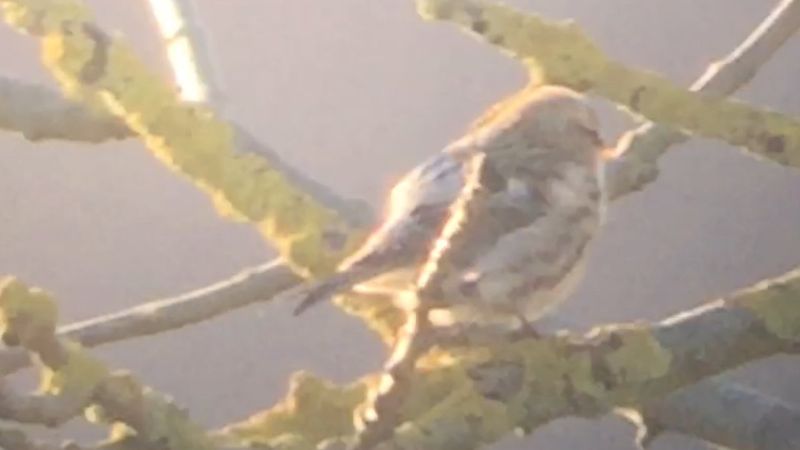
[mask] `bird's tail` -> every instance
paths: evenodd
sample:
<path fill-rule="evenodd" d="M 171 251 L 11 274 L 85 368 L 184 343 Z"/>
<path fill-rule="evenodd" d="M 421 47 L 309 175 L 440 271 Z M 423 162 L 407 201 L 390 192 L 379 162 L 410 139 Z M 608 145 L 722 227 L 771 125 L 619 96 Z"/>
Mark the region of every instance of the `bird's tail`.
<path fill-rule="evenodd" d="M 339 272 L 317 282 L 313 282 L 309 285 L 301 290 L 299 304 L 294 308 L 294 316 L 300 315 L 308 309 L 324 301 L 329 300 L 339 293 L 348 291 L 354 286 L 373 277 L 381 271 L 377 270 L 371 270 L 367 268 L 358 268 L 355 267 Z"/>

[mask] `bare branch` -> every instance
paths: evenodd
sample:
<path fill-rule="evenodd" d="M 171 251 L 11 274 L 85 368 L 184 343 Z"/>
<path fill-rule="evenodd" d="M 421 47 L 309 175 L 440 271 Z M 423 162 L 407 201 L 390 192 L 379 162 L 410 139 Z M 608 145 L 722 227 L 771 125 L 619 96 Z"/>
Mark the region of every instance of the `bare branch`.
<path fill-rule="evenodd" d="M 208 103 L 212 104 L 218 109 L 217 113 L 221 113 L 223 91 L 214 72 L 202 27 L 196 14 L 191 0 L 146 0 L 154 17 L 164 44 L 167 56 L 175 81 L 179 88 L 181 98 L 186 101 Z"/>
<path fill-rule="evenodd" d="M 123 139 L 133 135 L 126 125 L 116 118 L 91 109 L 81 103 L 65 99 L 61 94 L 41 86 L 6 77 L 0 75 L 0 129 L 22 133 L 25 138 L 31 141 L 54 139 L 96 143 L 112 139 Z"/>
<path fill-rule="evenodd" d="M 755 76 L 758 71 L 800 27 L 800 0 L 783 0 L 741 44 L 723 59 L 709 66 L 705 73 L 692 85 L 691 89 L 715 97 L 727 96 L 746 84 Z M 686 141 L 690 136 L 673 128 L 651 122 L 647 122 L 636 129 L 628 132 L 626 137 L 618 145 L 617 152 L 623 156 L 614 164 L 613 173 L 609 183 L 610 197 L 614 198 L 638 190 L 656 179 L 658 175 L 657 161 L 670 147 Z"/>
<path fill-rule="evenodd" d="M 269 300 L 279 293 L 298 283 L 301 279 L 278 259 L 269 263 L 244 271 L 229 279 L 214 284 L 210 286 L 175 297 L 142 304 L 130 309 L 61 327 L 58 331 L 59 336 L 74 340 L 85 346 L 90 347 L 132 338 L 154 334 L 200 322 L 224 313 L 256 302 Z M 26 352 L 18 349 L 5 349 L 0 352 L 0 374 L 7 374 L 27 366 L 30 362 Z"/>

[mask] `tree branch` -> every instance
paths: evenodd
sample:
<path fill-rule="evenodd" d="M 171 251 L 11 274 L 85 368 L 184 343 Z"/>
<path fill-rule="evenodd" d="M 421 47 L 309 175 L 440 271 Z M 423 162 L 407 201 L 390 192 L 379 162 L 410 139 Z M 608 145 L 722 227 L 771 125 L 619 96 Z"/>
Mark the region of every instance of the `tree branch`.
<path fill-rule="evenodd" d="M 75 412 L 94 406 L 93 421 L 111 425 L 117 422 L 122 422 L 135 432 L 135 440 L 148 448 L 212 450 L 217 447 L 203 429 L 192 422 L 184 411 L 163 395 L 141 384 L 133 376 L 123 373 L 113 373 L 77 344 L 65 342 L 54 334 L 57 312 L 54 302 L 48 295 L 37 289 L 31 289 L 13 278 L 0 279 L 0 326 L 3 341 L 8 344 L 20 345 L 34 355 L 41 364 L 42 372 L 42 394 L 76 406 Z M 4 411 L 21 411 L 21 408 L 4 405 Z M 8 397 L 2 397 L 6 403 L 15 399 Z"/>
<path fill-rule="evenodd" d="M 65 442 L 61 444 L 55 444 L 38 440 L 31 439 L 26 433 L 21 430 L 8 427 L 0 427 L 0 448 L 7 450 L 163 450 L 163 447 L 147 445 L 134 437 L 126 436 L 121 438 L 113 439 L 90 445 L 80 445 L 73 442 Z"/>
<path fill-rule="evenodd" d="M 81 103 L 68 100 L 58 93 L 41 86 L 6 77 L 0 75 L 0 129 L 22 133 L 25 138 L 31 141 L 58 139 L 82 142 L 97 143 L 112 139 L 123 139 L 133 135 L 129 128 L 116 118 L 91 109 Z"/>
<path fill-rule="evenodd" d="M 250 269 L 232 279 L 173 298 L 144 304 L 134 308 L 65 327 L 60 330 L 64 335 L 90 346 L 175 329 L 257 301 L 264 301 L 269 293 L 277 293 L 281 289 L 268 289 L 267 283 L 275 282 L 286 289 L 301 281 L 276 261 L 267 265 Z M 746 82 L 788 36 L 797 19 L 798 1 L 790 0 L 784 2 L 735 50 L 719 64 L 712 65 L 706 73 L 695 85 L 709 89 L 722 95 Z M 273 150 L 261 143 L 240 127 L 237 133 L 238 147 L 246 153 L 258 154 L 271 162 L 295 184 L 327 204 L 334 204 L 355 222 L 366 223 L 365 208 L 359 204 L 343 201 L 329 190 L 290 166 L 283 164 Z M 654 179 L 635 177 L 641 181 L 634 184 L 619 180 L 630 179 L 627 167 L 640 167 L 632 163 L 633 159 L 649 161 L 651 157 L 640 158 L 635 155 L 648 154 L 655 160 L 672 142 L 644 138 L 666 129 L 657 125 L 646 135 L 634 140 L 635 145 L 624 156 L 623 169 L 614 171 L 610 185 L 621 188 L 616 191 L 617 197 Z M 7 373 L 24 366 L 27 362 L 23 352 L 0 352 L 0 373 Z M 251 293 L 254 297 L 245 300 L 247 293 Z"/>
<path fill-rule="evenodd" d="M 705 73 L 693 83 L 691 90 L 703 93 L 713 97 L 728 96 L 748 83 L 757 73 L 761 66 L 767 62 L 800 27 L 800 0 L 782 0 L 772 11 L 737 48 L 719 61 L 709 66 Z M 617 153 L 623 155 L 614 163 L 613 174 L 608 185 L 610 197 L 614 198 L 638 190 L 656 179 L 658 175 L 657 160 L 672 146 L 686 141 L 690 136 L 673 128 L 652 122 L 648 122 L 628 132 L 618 145 Z"/>
<path fill-rule="evenodd" d="M 712 379 L 677 391 L 648 407 L 643 408 L 646 426 L 691 435 L 713 443 L 740 450 L 795 450 L 800 442 L 800 409 L 781 400 L 745 387 Z"/>
<path fill-rule="evenodd" d="M 189 178 L 200 188 L 207 192 L 223 216 L 252 223 L 277 249 L 284 259 L 302 274 L 324 274 L 334 269 L 338 261 L 361 240 L 361 233 L 353 232 L 353 225 L 341 214 L 295 186 L 266 160 L 251 153 L 241 154 L 235 149 L 235 137 L 231 125 L 217 118 L 205 105 L 183 103 L 172 87 L 165 84 L 158 75 L 143 64 L 120 38 L 110 36 L 92 22 L 90 11 L 78 0 L 0 0 L 7 21 L 18 30 L 41 37 L 43 41 L 43 62 L 52 71 L 66 92 L 117 116 L 144 140 L 150 151 L 171 169 Z"/>
<path fill-rule="evenodd" d="M 276 295 L 299 282 L 300 278 L 278 259 L 271 262 L 242 272 L 233 277 L 204 288 L 174 297 L 147 303 L 126 310 L 61 327 L 58 331 L 59 336 L 73 340 L 87 347 L 91 347 L 127 339 L 149 335 L 176 329 L 206 320 L 229 311 L 260 301 L 270 300 Z M 0 374 L 4 375 L 20 369 L 30 364 L 27 354 L 20 349 L 7 349 L 0 351 Z"/>
<path fill-rule="evenodd" d="M 174 79 L 179 88 L 181 97 L 184 101 L 208 103 L 213 104 L 217 109 L 217 114 L 221 113 L 223 92 L 214 71 L 203 30 L 200 25 L 191 0 L 146 0 L 154 18 L 163 41 L 169 63 L 172 70 Z"/>
<path fill-rule="evenodd" d="M 746 363 L 779 353 L 800 352 L 800 274 L 798 270 L 650 326 L 643 324 L 603 326 L 580 338 L 561 335 L 546 339 L 500 342 L 495 345 L 434 350 L 419 362 L 413 388 L 402 411 L 406 422 L 398 428 L 392 440 L 375 447 L 380 449 L 433 448 L 473 448 L 490 443 L 518 428 L 529 432 L 557 418 L 568 416 L 594 417 L 617 408 L 633 408 L 654 404 L 672 392 Z M 297 423 L 314 411 L 317 429 L 324 429 L 330 421 L 340 424 L 346 392 L 353 392 L 353 386 L 337 389 L 316 382 L 315 389 L 296 386 L 284 404 L 245 423 L 228 428 L 227 433 L 269 445 L 303 429 Z M 342 431 L 337 426 L 335 434 L 320 436 L 311 444 L 329 439 L 342 439 Z M 297 405 L 289 410 L 285 405 Z"/>
<path fill-rule="evenodd" d="M 218 116 L 224 116 L 222 109 L 223 90 L 214 70 L 214 66 L 206 35 L 197 15 L 192 0 L 146 0 L 154 17 L 162 39 L 170 68 L 184 100 L 208 103 L 213 106 Z M 228 120 L 234 135 L 235 147 L 239 153 L 255 155 L 269 162 L 271 167 L 284 176 L 291 184 L 326 206 L 339 212 L 358 228 L 370 225 L 372 217 L 368 203 L 358 200 L 344 199 L 325 186 L 284 161 L 275 150 L 263 142 L 240 124 Z"/>
<path fill-rule="evenodd" d="M 228 311 L 254 302 L 267 300 L 273 295 L 301 281 L 285 264 L 277 260 L 266 265 L 250 269 L 229 280 L 173 298 L 152 302 L 114 314 L 67 326 L 60 330 L 60 334 L 90 346 L 156 333 L 198 322 Z M 235 158 L 241 161 L 269 161 L 271 170 L 279 174 L 293 188 L 327 208 L 340 213 L 352 227 L 359 229 L 371 222 L 371 215 L 365 202 L 346 199 L 340 197 L 318 182 L 282 161 L 276 152 L 238 125 L 230 124 L 237 154 Z M 190 50 L 189 60 L 207 61 L 208 57 L 193 39 L 197 38 L 200 28 L 190 17 L 184 17 L 182 29 L 175 30 L 169 12 L 161 15 L 163 32 L 178 33 L 183 39 L 182 47 Z M 26 366 L 29 362 L 25 352 L 9 349 L 0 352 L 0 373 L 8 373 Z M 285 215 L 293 225 L 301 204 L 296 204 L 287 198 Z M 29 31 L 40 33 L 37 20 L 43 20 L 37 15 L 33 22 L 26 22 L 23 15 L 20 24 Z M 331 233 L 325 237 L 335 248 L 345 245 L 341 236 Z M 280 218 L 277 222 L 264 224 L 271 228 L 287 226 L 280 223 L 286 219 Z M 209 79 L 205 72 L 199 72 L 193 78 L 197 81 Z M 209 63 L 191 66 L 192 70 L 199 71 L 200 67 L 210 67 Z M 177 11 L 182 14 L 188 11 L 185 4 Z M 47 12 L 57 16 L 61 12 L 57 10 Z M 187 29 L 195 32 L 182 34 Z M 176 58 L 178 62 L 187 58 Z M 293 233 L 301 227 L 295 226 Z"/>
<path fill-rule="evenodd" d="M 86 405 L 83 399 L 67 396 L 41 395 L 42 394 L 24 395 L 18 394 L 4 381 L 0 379 L 0 419 L 28 424 L 38 424 L 50 427 L 56 427 L 62 425 L 76 416 L 81 414 Z"/>
<path fill-rule="evenodd" d="M 491 0 L 417 0 L 421 14 L 427 18 L 450 21 L 477 35 L 531 66 L 535 73 L 548 83 L 564 85 L 583 91 L 587 90 L 604 97 L 650 120 L 688 130 L 694 134 L 724 140 L 734 145 L 747 148 L 751 154 L 785 165 L 800 168 L 800 123 L 794 118 L 774 112 L 764 110 L 736 101 L 685 90 L 661 75 L 628 67 L 607 57 L 574 23 L 551 23 L 533 14 L 527 14 Z M 796 14 L 796 7 L 792 7 L 785 17 L 790 18 Z"/>

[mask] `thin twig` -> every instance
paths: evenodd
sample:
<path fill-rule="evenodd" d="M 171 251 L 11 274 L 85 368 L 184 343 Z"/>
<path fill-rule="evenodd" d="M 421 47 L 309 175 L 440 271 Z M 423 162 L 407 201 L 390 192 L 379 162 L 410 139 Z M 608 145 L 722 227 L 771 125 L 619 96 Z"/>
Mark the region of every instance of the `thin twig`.
<path fill-rule="evenodd" d="M 195 10 L 195 5 L 192 0 L 147 0 L 148 5 L 158 27 L 173 77 L 184 100 L 208 103 L 213 106 L 218 116 L 225 117 L 223 100 L 224 94 L 219 78 L 216 73 L 206 33 Z M 309 195 L 322 204 L 351 219 L 353 227 L 366 226 L 371 218 L 369 206 L 364 201 L 348 199 L 338 196 L 335 192 L 284 161 L 276 151 L 239 123 L 226 118 L 234 133 L 235 147 L 238 153 L 255 155 L 269 162 L 270 166 L 287 178 L 290 183 Z"/>
<path fill-rule="evenodd" d="M 178 86 L 182 99 L 186 101 L 208 103 L 214 105 L 218 113 L 222 113 L 223 92 L 218 77 L 216 77 L 204 33 L 191 0 L 146 0 L 160 33 L 175 82 Z"/>
<path fill-rule="evenodd" d="M 731 94 L 749 82 L 756 75 L 758 71 L 800 27 L 800 0 L 783 0 L 753 31 L 742 43 L 724 58 L 708 67 L 705 73 L 694 82 L 690 89 L 716 97 L 723 97 Z M 688 140 L 689 135 L 673 128 L 651 122 L 647 122 L 634 130 L 629 131 L 618 146 L 617 152 L 622 154 L 621 158 L 614 164 L 613 173 L 609 183 L 610 197 L 615 198 L 639 190 L 657 178 L 658 172 L 657 160 L 672 146 Z"/>
<path fill-rule="evenodd" d="M 246 270 L 228 279 L 203 288 L 174 297 L 146 303 L 126 310 L 61 327 L 58 332 L 59 336 L 77 341 L 88 348 L 113 342 L 164 332 L 207 320 L 224 313 L 260 301 L 270 300 L 281 292 L 298 283 L 301 279 L 277 259 L 269 263 Z M 0 374 L 7 374 L 25 367 L 30 363 L 26 352 L 16 349 L 7 349 L 0 351 Z"/>
<path fill-rule="evenodd" d="M 800 297 L 800 267 L 792 271 L 655 323 L 611 324 L 599 326 L 584 335 L 564 333 L 537 339 L 497 340 L 480 345 L 442 346 L 428 355 L 414 373 L 413 386 L 399 411 L 402 425 L 396 428 L 392 436 L 375 447 L 383 450 L 417 448 L 478 448 L 494 442 L 514 430 L 530 432 L 556 419 L 572 416 L 591 418 L 622 408 L 637 408 L 643 405 L 654 405 L 671 393 L 750 362 L 780 353 L 795 354 L 800 350 L 800 318 L 797 308 Z M 333 426 L 327 434 L 307 430 L 308 414 L 318 414 L 318 422 L 337 421 L 348 413 L 341 411 L 341 400 L 352 387 L 328 388 L 318 381 L 306 387 L 295 386 L 289 397 L 268 413 L 226 429 L 235 436 L 256 436 L 265 444 L 285 433 L 299 433 L 312 440 L 312 445 L 342 437 L 343 431 Z M 774 427 L 769 431 L 795 433 L 787 427 Z M 792 433 L 771 438 L 777 441 L 791 439 Z M 792 416 L 772 416 L 776 420 L 789 420 Z M 331 411 L 331 418 L 319 411 Z M 346 440 L 352 442 L 354 430 Z"/>
<path fill-rule="evenodd" d="M 116 118 L 93 110 L 81 103 L 66 99 L 58 92 L 39 85 L 7 77 L 0 76 L 0 129 L 22 133 L 25 138 L 31 141 L 57 139 L 93 143 L 97 143 L 113 139 L 129 138 L 133 134 L 123 122 Z"/>

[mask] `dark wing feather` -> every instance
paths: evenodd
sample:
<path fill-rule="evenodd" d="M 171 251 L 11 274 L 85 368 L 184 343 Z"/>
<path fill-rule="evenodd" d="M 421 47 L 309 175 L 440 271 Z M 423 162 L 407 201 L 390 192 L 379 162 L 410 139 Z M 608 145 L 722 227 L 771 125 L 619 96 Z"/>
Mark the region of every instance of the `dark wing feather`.
<path fill-rule="evenodd" d="M 424 260 L 433 239 L 437 237 L 451 204 L 460 192 L 464 182 L 463 159 L 449 152 L 442 152 L 429 159 L 406 175 L 392 190 L 383 222 L 370 236 L 363 246 L 342 263 L 337 273 L 328 278 L 312 284 L 301 295 L 301 300 L 295 310 L 295 316 L 319 303 L 383 273 L 416 264 Z"/>

